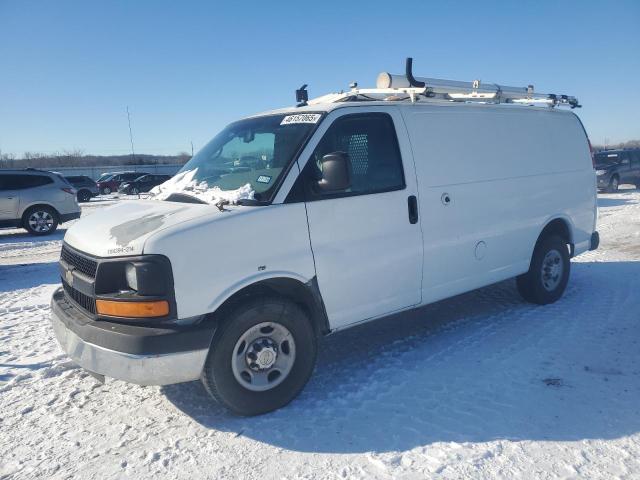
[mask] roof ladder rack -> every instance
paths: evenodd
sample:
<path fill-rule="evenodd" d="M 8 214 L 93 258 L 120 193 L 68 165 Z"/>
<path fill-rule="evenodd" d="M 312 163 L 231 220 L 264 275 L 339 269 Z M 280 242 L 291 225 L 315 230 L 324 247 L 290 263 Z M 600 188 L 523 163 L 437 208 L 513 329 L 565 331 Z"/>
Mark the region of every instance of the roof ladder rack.
<path fill-rule="evenodd" d="M 412 70 L 412 58 L 406 58 L 405 75 L 400 75 L 383 72 L 377 76 L 376 88 L 358 88 L 356 84 L 347 92 L 329 94 L 309 101 L 310 105 L 321 103 L 331 103 L 348 101 L 383 100 L 389 101 L 408 100 L 412 102 L 434 100 L 441 100 L 459 102 L 476 102 L 497 104 L 506 103 L 529 105 L 545 105 L 550 107 L 565 106 L 572 108 L 580 108 L 581 106 L 575 97 L 567 95 L 536 93 L 532 84 L 525 87 L 513 87 L 490 83 L 481 83 L 480 79 L 470 82 L 421 77 L 414 77 Z"/>

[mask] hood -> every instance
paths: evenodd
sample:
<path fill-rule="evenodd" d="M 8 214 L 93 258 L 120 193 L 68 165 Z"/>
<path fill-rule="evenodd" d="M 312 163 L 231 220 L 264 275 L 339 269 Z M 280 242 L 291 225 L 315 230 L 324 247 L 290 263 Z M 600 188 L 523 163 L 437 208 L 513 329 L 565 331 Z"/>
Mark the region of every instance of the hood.
<path fill-rule="evenodd" d="M 123 201 L 116 205 L 108 207 L 81 219 L 67 230 L 64 241 L 74 248 L 92 255 L 103 257 L 111 257 L 142 254 L 145 241 L 153 234 L 168 227 L 190 220 L 218 214 L 216 207 L 209 205 L 191 204 L 151 200 L 138 200 L 136 201 Z"/>
<path fill-rule="evenodd" d="M 596 169 L 599 170 L 607 170 L 613 168 L 617 166 L 617 164 L 610 164 L 612 163 L 604 164 L 600 164 L 596 163 Z"/>

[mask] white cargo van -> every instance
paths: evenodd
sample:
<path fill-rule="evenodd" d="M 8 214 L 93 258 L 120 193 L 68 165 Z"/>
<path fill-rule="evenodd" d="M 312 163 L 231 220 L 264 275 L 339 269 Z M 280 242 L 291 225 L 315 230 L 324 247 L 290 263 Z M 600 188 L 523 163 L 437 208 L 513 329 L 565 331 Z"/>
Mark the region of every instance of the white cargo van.
<path fill-rule="evenodd" d="M 577 116 L 557 107 L 578 106 L 575 97 L 535 94 L 532 89 L 414 78 L 409 61 L 405 76 L 382 74 L 375 89 L 352 89 L 307 102 L 304 90 L 298 90 L 300 105 L 253 116 L 229 125 L 185 165 L 178 175 L 155 190 L 153 199 L 123 202 L 79 221 L 66 232 L 60 263 L 62 286 L 52 297 L 53 326 L 60 344 L 72 359 L 92 373 L 144 385 L 175 383 L 200 379 L 212 396 L 237 414 L 260 414 L 286 405 L 301 391 L 313 371 L 319 336 L 514 277 L 523 299 L 542 305 L 559 300 L 569 279 L 570 257 L 598 247 L 595 173 L 587 137 Z"/>

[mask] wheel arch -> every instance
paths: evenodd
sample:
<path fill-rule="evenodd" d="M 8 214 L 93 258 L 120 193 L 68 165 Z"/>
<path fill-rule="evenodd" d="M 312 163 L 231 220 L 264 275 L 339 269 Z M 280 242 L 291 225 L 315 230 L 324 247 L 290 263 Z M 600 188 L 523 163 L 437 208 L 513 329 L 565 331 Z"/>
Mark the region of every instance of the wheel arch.
<path fill-rule="evenodd" d="M 50 203 L 43 201 L 39 201 L 37 202 L 33 202 L 24 206 L 24 208 L 21 208 L 20 219 L 22 225 L 26 219 L 26 215 L 28 211 L 34 208 L 41 207 L 46 207 L 52 209 L 58 217 L 59 221 L 60 213 L 56 207 Z"/>
<path fill-rule="evenodd" d="M 300 277 L 279 274 L 275 276 L 256 278 L 246 281 L 227 292 L 211 304 L 211 313 L 206 315 L 204 321 L 218 321 L 224 317 L 226 313 L 244 299 L 260 296 L 273 295 L 285 298 L 295 303 L 305 310 L 310 318 L 317 336 L 327 335 L 330 331 L 328 319 L 317 281 L 315 276 L 306 282 Z"/>
<path fill-rule="evenodd" d="M 543 238 L 553 234 L 560 236 L 570 248 L 570 256 L 573 256 L 574 250 L 574 245 L 573 224 L 569 218 L 562 216 L 557 216 L 552 218 L 548 219 L 537 238 L 534 248 L 535 249 Z"/>

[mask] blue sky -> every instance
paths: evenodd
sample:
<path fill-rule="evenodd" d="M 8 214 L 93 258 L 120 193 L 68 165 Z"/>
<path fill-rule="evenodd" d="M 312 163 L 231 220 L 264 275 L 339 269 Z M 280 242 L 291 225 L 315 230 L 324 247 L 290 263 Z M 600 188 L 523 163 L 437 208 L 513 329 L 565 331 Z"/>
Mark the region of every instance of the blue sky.
<path fill-rule="evenodd" d="M 222 126 L 241 116 L 294 103 L 294 89 L 308 82 L 311 97 L 344 88 L 355 79 L 361 86 L 373 86 L 379 71 L 402 72 L 406 56 L 414 56 L 414 70 L 418 75 L 464 80 L 476 79 L 518 86 L 534 83 L 536 90 L 575 94 L 585 107 L 578 111 L 594 144 L 640 138 L 640 0 L 625 1 L 429 2 L 350 1 L 346 2 L 265 2 L 109 1 L 0 1 L 0 150 L 5 153 L 48 152 L 79 148 L 87 153 L 118 154 L 130 151 L 125 107 L 130 108 L 136 152 L 169 154 L 201 148 Z"/>

